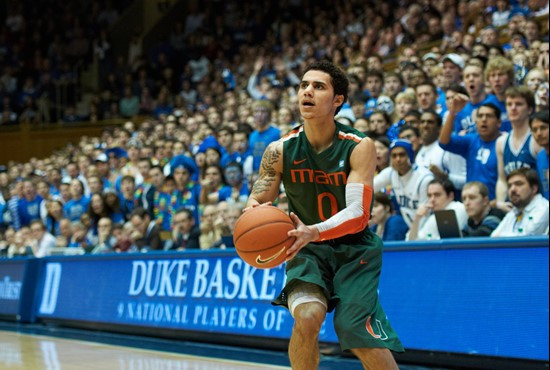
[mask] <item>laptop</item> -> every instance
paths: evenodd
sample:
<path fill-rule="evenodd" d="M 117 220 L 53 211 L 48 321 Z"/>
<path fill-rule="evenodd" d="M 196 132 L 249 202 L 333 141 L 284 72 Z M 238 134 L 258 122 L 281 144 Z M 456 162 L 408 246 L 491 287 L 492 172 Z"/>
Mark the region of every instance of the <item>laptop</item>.
<path fill-rule="evenodd" d="M 461 238 L 462 234 L 458 224 L 457 218 L 454 210 L 439 210 L 434 212 L 439 233 L 441 239 L 450 238 Z"/>

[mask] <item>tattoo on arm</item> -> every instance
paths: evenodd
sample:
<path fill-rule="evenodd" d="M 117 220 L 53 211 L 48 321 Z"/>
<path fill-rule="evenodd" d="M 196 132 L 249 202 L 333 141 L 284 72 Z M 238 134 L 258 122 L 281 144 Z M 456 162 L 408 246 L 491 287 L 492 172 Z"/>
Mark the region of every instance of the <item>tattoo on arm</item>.
<path fill-rule="evenodd" d="M 280 154 L 275 146 L 268 146 L 264 152 L 262 160 L 261 165 L 260 177 L 255 181 L 252 191 L 252 195 L 258 195 L 268 191 L 272 188 L 273 184 L 276 180 L 277 172 L 273 166 L 278 162 L 280 158 Z"/>

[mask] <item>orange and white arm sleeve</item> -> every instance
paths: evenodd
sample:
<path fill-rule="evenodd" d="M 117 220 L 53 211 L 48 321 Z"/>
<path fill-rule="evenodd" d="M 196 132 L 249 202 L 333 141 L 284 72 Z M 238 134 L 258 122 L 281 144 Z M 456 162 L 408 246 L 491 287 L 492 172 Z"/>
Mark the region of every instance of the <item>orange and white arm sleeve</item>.
<path fill-rule="evenodd" d="M 373 195 L 373 187 L 359 183 L 347 183 L 345 191 L 346 207 L 325 221 L 314 225 L 319 231 L 320 237 L 317 241 L 333 239 L 349 234 L 353 234 L 362 231 L 367 226 L 370 216 L 370 212 Z"/>

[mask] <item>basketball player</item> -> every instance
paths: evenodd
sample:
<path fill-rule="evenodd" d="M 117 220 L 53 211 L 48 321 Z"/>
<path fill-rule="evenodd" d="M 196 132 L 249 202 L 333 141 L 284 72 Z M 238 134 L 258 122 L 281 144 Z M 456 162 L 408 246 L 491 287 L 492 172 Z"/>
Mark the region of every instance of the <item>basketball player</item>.
<path fill-rule="evenodd" d="M 318 62 L 307 67 L 300 83 L 298 94 L 299 108 L 305 123 L 267 147 L 262 159 L 259 178 L 254 185 L 247 205 L 249 209 L 275 200 L 278 194 L 280 182 L 284 184 L 292 219 L 297 227 L 288 234 L 297 238 L 288 250 L 286 286 L 274 303 L 288 307 L 295 320 L 289 347 L 290 361 L 293 369 L 313 369 L 318 367 L 319 361 L 318 335 L 327 312 L 335 310 L 334 325 L 343 350 L 350 350 L 358 357 L 365 368 L 386 369 L 398 369 L 390 350 L 403 351 L 403 347 L 389 323 L 379 302 L 377 292 L 381 267 L 382 241 L 367 227 L 373 200 L 373 179 L 376 162 L 376 156 L 373 142 L 358 131 L 334 121 L 334 117 L 346 100 L 348 91 L 348 80 L 341 70 L 329 62 Z"/>

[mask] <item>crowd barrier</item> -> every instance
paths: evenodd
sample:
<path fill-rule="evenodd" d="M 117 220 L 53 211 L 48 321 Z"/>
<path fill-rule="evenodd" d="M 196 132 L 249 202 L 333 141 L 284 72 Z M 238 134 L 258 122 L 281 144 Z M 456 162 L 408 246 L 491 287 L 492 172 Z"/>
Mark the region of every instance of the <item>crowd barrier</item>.
<path fill-rule="evenodd" d="M 232 250 L 217 250 L 173 253 L 114 254 L 75 256 L 52 256 L 41 259 L 0 260 L 0 314 L 2 318 L 27 322 L 54 322 L 84 327 L 131 328 L 134 333 L 209 336 L 219 338 L 237 336 L 258 339 L 289 340 L 293 321 L 287 310 L 270 304 L 285 283 L 284 266 L 268 270 L 257 270 L 245 264 Z M 549 296 L 548 241 L 546 237 L 453 239 L 429 242 L 386 243 L 379 291 L 382 305 L 406 349 L 548 362 Z M 337 342 L 330 314 L 323 327 L 319 341 L 329 344 Z M 375 321 L 371 326 L 371 334 L 384 338 L 385 333 Z"/>

